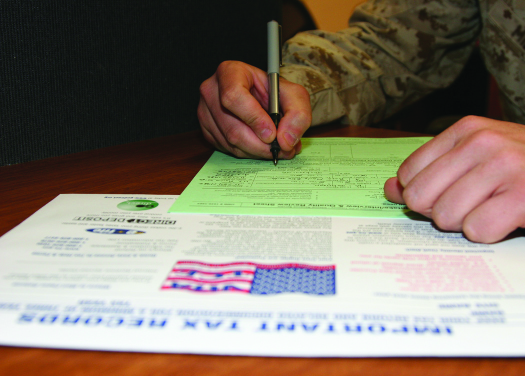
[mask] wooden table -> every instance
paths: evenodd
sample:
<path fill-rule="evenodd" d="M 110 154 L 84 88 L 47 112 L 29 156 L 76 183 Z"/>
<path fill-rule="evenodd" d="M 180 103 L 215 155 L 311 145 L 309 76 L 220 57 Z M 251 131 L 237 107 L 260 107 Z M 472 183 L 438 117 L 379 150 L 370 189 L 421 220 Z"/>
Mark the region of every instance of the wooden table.
<path fill-rule="evenodd" d="M 525 359 L 449 358 L 363 358 L 359 359 L 285 358 L 189 355 L 59 350 L 6 347 L 0 347 L 0 375 L 179 375 L 379 375 L 407 376 L 412 375 L 440 376 L 455 375 L 525 375 Z M 0 167 L 0 196 L 2 200 L 0 207 L 0 236 L 11 229 L 59 194 L 64 193 L 135 194 L 180 194 L 209 157 L 213 150 L 203 139 L 198 131 L 183 134 L 10 166 Z M 328 126 L 310 130 L 307 136 L 324 136 L 389 137 L 417 135 L 398 131 L 359 127 Z"/>

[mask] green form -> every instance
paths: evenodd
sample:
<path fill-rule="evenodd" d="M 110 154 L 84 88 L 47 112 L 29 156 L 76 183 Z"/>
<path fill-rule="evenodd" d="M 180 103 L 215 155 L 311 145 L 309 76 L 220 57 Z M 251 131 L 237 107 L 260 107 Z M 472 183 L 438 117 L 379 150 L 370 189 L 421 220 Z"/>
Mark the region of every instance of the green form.
<path fill-rule="evenodd" d="M 431 138 L 302 138 L 303 148 L 301 153 L 291 160 L 279 160 L 277 167 L 269 160 L 238 159 L 220 152 L 215 152 L 169 210 L 169 212 L 227 214 L 287 215 L 302 216 L 336 216 L 405 218 L 412 213 L 403 205 L 395 204 L 386 200 L 383 191 L 384 182 L 390 177 L 395 176 L 399 165 L 415 150 Z"/>

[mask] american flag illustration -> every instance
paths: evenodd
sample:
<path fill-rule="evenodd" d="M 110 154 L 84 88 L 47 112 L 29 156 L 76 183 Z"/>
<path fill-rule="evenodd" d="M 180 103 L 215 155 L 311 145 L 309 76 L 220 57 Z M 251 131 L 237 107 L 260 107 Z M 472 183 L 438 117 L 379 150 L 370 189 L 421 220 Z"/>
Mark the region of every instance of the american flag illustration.
<path fill-rule="evenodd" d="M 162 290 L 178 289 L 209 293 L 222 292 L 230 292 L 256 294 L 301 293 L 321 295 L 335 295 L 335 265 L 323 265 L 325 266 L 289 263 L 283 264 L 262 264 L 247 262 L 236 262 L 215 264 L 196 261 L 178 261 L 169 274 L 162 286 Z"/>

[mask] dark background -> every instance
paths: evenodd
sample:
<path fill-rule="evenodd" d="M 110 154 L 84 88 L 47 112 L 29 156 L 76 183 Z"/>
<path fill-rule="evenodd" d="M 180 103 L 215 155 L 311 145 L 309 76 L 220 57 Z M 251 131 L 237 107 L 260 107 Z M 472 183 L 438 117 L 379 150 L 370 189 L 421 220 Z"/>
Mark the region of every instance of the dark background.
<path fill-rule="evenodd" d="M 280 18 L 280 0 L 190 0 L 7 0 L 0 2 L 0 165 L 12 164 L 199 129 L 196 112 L 199 84 L 212 74 L 222 60 L 240 60 L 265 69 L 266 63 L 266 21 Z"/>
<path fill-rule="evenodd" d="M 274 18 L 282 23 L 284 40 L 303 30 L 316 29 L 316 24 L 299 0 L 225 0 L 220 2 L 208 0 L 45 0 L 0 0 L 0 166 L 18 163 L 147 139 L 199 129 L 196 113 L 200 83 L 213 74 L 221 61 L 240 60 L 266 70 L 266 23 Z M 380 123 L 376 127 L 437 134 L 463 116 L 471 114 L 498 118 L 487 113 L 489 77 L 476 50 L 459 79 L 451 87 L 438 91 Z"/>

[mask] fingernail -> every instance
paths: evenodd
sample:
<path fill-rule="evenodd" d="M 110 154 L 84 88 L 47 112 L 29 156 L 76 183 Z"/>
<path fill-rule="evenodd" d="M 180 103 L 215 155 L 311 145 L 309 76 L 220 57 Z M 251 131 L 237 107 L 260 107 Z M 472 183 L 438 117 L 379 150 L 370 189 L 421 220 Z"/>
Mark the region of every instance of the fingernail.
<path fill-rule="evenodd" d="M 260 132 L 260 139 L 262 140 L 266 140 L 271 136 L 272 132 L 270 129 L 266 128 Z"/>
<path fill-rule="evenodd" d="M 287 132 L 284 135 L 284 137 L 287 142 L 288 143 L 293 146 L 295 146 L 298 141 L 298 139 L 294 134 Z"/>

